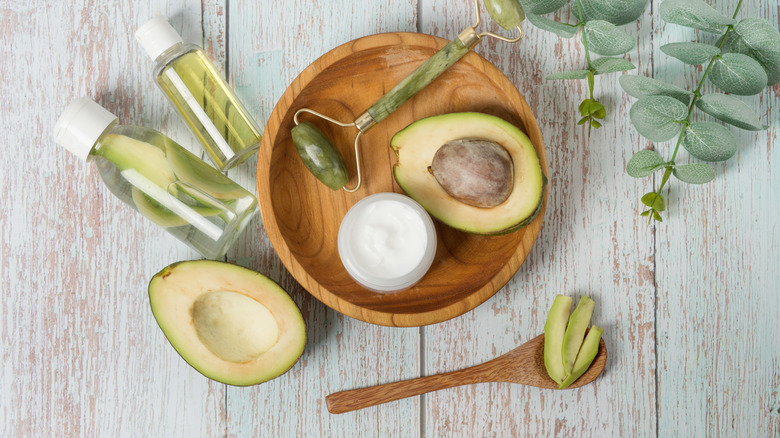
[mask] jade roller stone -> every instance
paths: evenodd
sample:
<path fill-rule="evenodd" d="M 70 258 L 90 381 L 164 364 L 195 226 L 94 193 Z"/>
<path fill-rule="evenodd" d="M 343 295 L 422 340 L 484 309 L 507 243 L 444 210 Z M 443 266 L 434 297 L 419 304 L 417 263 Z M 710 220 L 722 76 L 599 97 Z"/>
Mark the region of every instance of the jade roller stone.
<path fill-rule="evenodd" d="M 503 28 L 507 30 L 513 29 L 521 23 L 525 18 L 525 14 L 523 8 L 518 0 L 484 0 L 485 6 L 490 16 Z"/>
<path fill-rule="evenodd" d="M 292 129 L 291 133 L 296 149 L 304 164 L 311 173 L 331 189 L 337 190 L 345 185 L 349 179 L 345 162 L 328 137 L 317 128 L 309 122 L 303 121 Z"/>

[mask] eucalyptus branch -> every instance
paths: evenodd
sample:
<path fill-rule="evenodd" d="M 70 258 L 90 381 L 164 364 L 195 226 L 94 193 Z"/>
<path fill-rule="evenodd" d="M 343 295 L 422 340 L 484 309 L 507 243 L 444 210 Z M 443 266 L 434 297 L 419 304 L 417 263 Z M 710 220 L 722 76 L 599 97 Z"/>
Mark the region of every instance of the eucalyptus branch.
<path fill-rule="evenodd" d="M 662 222 L 661 213 L 666 210 L 666 203 L 661 193 L 671 176 L 689 184 L 704 184 L 715 178 L 715 172 L 711 165 L 704 163 L 678 164 L 676 160 L 681 146 L 694 158 L 707 162 L 725 161 L 733 156 L 737 149 L 736 139 L 731 131 L 723 125 L 715 122 L 691 122 L 694 108 L 737 128 L 756 131 L 766 129 L 752 109 L 733 95 L 753 95 L 780 81 L 780 55 L 776 48 L 780 46 L 780 33 L 765 20 L 746 18 L 737 23 L 736 19 L 742 4 L 740 0 L 730 19 L 701 0 L 665 0 L 660 7 L 661 18 L 668 22 L 720 34 L 720 38 L 715 45 L 694 42 L 670 43 L 661 47 L 662 52 L 690 65 L 708 64 L 692 92 L 659 80 L 637 76 L 622 75 L 620 83 L 626 93 L 640 99 L 632 105 L 629 115 L 632 122 L 641 135 L 655 142 L 663 142 L 678 136 L 670 160 L 665 162 L 655 150 L 638 151 L 629 161 L 626 170 L 629 175 L 637 178 L 650 176 L 658 170 L 665 169 L 659 188 L 642 196 L 641 202 L 650 208 L 640 214 Z M 728 94 L 717 93 L 702 95 L 702 89 L 706 80 Z"/>
<path fill-rule="evenodd" d="M 577 125 L 588 124 L 588 135 L 592 128 L 601 128 L 601 121 L 607 116 L 606 108 L 594 96 L 594 76 L 635 69 L 631 62 L 615 56 L 624 54 L 635 47 L 635 39 L 617 26 L 636 21 L 645 9 L 648 0 L 590 0 L 586 3 L 589 8 L 583 7 L 582 0 L 575 0 L 570 6 L 572 13 L 578 20 L 575 24 L 563 23 L 542 15 L 557 11 L 566 4 L 568 0 L 527 0 L 522 3 L 528 12 L 527 18 L 534 26 L 554 33 L 565 38 L 574 37 L 579 31 L 584 50 L 586 65 L 585 69 L 553 73 L 546 76 L 545 80 L 565 80 L 588 79 L 588 97 L 579 104 L 580 118 Z M 596 59 L 592 59 L 591 52 L 604 56 Z"/>

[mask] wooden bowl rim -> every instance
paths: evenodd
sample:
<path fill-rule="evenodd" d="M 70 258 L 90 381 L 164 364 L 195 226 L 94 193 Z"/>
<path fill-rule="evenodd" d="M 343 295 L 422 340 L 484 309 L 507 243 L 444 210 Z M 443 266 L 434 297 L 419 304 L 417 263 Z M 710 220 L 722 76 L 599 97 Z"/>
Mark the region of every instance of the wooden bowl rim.
<path fill-rule="evenodd" d="M 265 182 L 261 179 L 269 174 L 273 146 L 286 114 L 290 111 L 298 94 L 303 90 L 323 71 L 346 57 L 358 52 L 394 45 L 423 47 L 438 50 L 450 41 L 427 34 L 404 32 L 391 32 L 366 36 L 345 43 L 327 52 L 304 69 L 294 80 L 280 98 L 269 117 L 261 143 L 257 165 L 257 179 L 258 201 L 264 226 L 271 243 L 285 267 L 304 289 L 324 304 L 345 315 L 370 323 L 387 326 L 402 327 L 422 326 L 441 322 L 461 315 L 471 310 L 491 297 L 511 279 L 525 260 L 539 234 L 545 213 L 549 187 L 545 187 L 542 208 L 534 220 L 522 229 L 533 234 L 526 245 L 524 239 L 518 242 L 517 249 L 502 268 L 484 285 L 461 299 L 439 308 L 417 313 L 394 313 L 365 308 L 352 303 L 325 288 L 309 275 L 290 250 L 279 230 L 271 200 L 271 181 Z M 525 121 L 528 136 L 539 138 L 539 144 L 534 143 L 544 175 L 549 175 L 545 146 L 536 119 L 526 101 L 510 80 L 491 63 L 471 50 L 464 58 L 471 65 L 486 72 L 490 71 L 509 82 L 512 102 L 529 116 Z M 387 36 L 394 36 L 397 44 L 387 44 Z"/>

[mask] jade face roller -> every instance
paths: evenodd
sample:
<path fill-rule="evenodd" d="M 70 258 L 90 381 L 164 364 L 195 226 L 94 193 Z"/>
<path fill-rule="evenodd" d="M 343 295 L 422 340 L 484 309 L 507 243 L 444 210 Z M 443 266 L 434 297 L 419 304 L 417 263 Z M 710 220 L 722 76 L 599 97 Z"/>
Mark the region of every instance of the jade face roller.
<path fill-rule="evenodd" d="M 523 34 L 520 24 L 524 19 L 525 15 L 519 0 L 484 0 L 485 6 L 490 16 L 503 28 L 507 30 L 518 29 L 517 37 L 509 38 L 489 32 L 478 33 L 476 29 L 481 23 L 479 0 L 475 0 L 474 4 L 477 18 L 475 24 L 467 28 L 448 44 L 440 50 L 394 87 L 351 123 L 344 123 L 307 108 L 301 108 L 294 115 L 295 126 L 291 133 L 296 149 L 304 164 L 313 175 L 333 190 L 343 189 L 348 192 L 353 192 L 359 189 L 361 182 L 361 171 L 359 149 L 359 139 L 362 134 L 389 115 L 440 75 L 461 58 L 484 37 L 491 37 L 511 43 L 519 41 Z M 327 136 L 310 122 L 298 120 L 301 113 L 308 113 L 342 127 L 356 127 L 358 131 L 354 141 L 357 172 L 357 180 L 355 186 L 350 188 L 344 187 L 349 179 L 344 159 Z"/>

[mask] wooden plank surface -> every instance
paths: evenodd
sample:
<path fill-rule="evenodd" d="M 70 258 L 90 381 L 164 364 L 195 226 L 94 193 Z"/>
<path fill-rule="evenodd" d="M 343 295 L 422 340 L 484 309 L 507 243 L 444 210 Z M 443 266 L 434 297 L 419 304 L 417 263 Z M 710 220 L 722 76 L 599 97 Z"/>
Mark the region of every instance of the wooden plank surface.
<path fill-rule="evenodd" d="M 84 95 L 91 96 L 127 123 L 160 129 L 187 146 L 194 146 L 193 138 L 150 81 L 151 62 L 132 37 L 136 28 L 155 13 L 167 13 L 186 38 L 201 40 L 200 4 L 172 1 L 168 4 L 156 2 L 127 2 L 118 8 L 109 2 L 65 2 L 29 7 L 26 2 L 2 3 L 2 125 L 5 132 L 3 144 L 9 158 L 2 163 L 3 206 L 0 221 L 2 232 L 2 288 L 0 331 L 3 358 L 0 385 L 0 436 L 215 436 L 223 430 L 225 386 L 206 379 L 185 364 L 165 340 L 150 313 L 145 286 L 152 275 L 173 261 L 194 258 L 196 254 L 112 196 L 102 184 L 95 167 L 80 161 L 53 142 L 53 124 L 69 100 Z"/>
<path fill-rule="evenodd" d="M 752 132 L 731 128 L 739 145 L 736 155 L 726 163 L 715 165 L 717 179 L 703 186 L 690 186 L 674 181 L 666 195 L 670 211 L 668 223 L 656 229 L 657 248 L 656 263 L 657 293 L 659 434 L 698 437 L 717 435 L 739 437 L 780 437 L 780 339 L 777 335 L 777 319 L 780 314 L 780 264 L 778 216 L 780 212 L 780 190 L 778 137 L 780 132 L 780 84 L 758 96 L 739 98 L 755 109 L 763 123 L 772 125 L 768 131 Z M 702 69 L 689 67 L 661 53 L 657 48 L 669 42 L 688 41 L 715 42 L 716 36 L 670 24 L 657 27 L 655 54 L 656 77 L 675 80 L 676 85 L 693 90 L 702 76 Z M 780 24 L 779 9 L 776 2 L 744 2 L 737 18 L 757 17 L 766 19 L 777 28 Z M 723 0 L 713 5 L 723 13 L 732 17 L 738 0 Z M 658 145 L 663 156 L 670 156 L 671 144 Z M 707 82 L 701 93 L 719 92 Z M 681 150 L 682 164 L 688 161 L 688 154 Z M 700 112 L 696 112 L 699 120 L 709 120 Z M 662 24 L 656 12 L 654 22 Z"/>
<path fill-rule="evenodd" d="M 242 239 L 228 255 L 229 259 L 267 274 L 281 283 L 301 307 L 307 324 L 307 347 L 300 361 L 290 372 L 267 384 L 249 388 L 227 388 L 227 429 L 229 436 L 264 436 L 287 437 L 310 436 L 366 437 L 412 437 L 420 434 L 419 401 L 413 398 L 391 406 L 332 416 L 326 409 L 324 398 L 328 393 L 388 381 L 416 377 L 420 366 L 419 328 L 397 329 L 372 325 L 342 315 L 325 306 L 302 289 L 284 268 L 273 250 L 258 215 L 257 226 L 247 231 Z M 357 2 L 346 0 L 312 3 L 302 7 L 294 7 L 287 1 L 229 1 L 228 68 L 230 80 L 248 104 L 250 112 L 264 123 L 286 88 L 301 71 L 318 57 L 336 46 L 365 35 L 396 30 L 415 31 L 416 7 L 415 1 L 374 0 Z M 255 189 L 256 165 L 253 161 L 229 173 L 244 186 Z"/>
<path fill-rule="evenodd" d="M 588 96 L 586 81 L 543 81 L 544 75 L 556 71 L 584 68 L 585 61 L 580 40 L 566 40 L 527 25 L 525 37 L 516 45 L 485 40 L 476 49 L 512 79 L 535 113 L 546 142 L 550 166 L 550 184 L 547 215 L 539 240 L 514 279 L 493 298 L 465 316 L 425 329 L 425 374 L 447 371 L 478 363 L 505 352 L 542 332 L 547 311 L 557 293 L 578 298 L 586 293 L 597 302 L 593 323 L 605 329 L 608 360 L 604 376 L 589 386 L 569 391 L 544 390 L 507 384 L 477 385 L 425 396 L 426 431 L 433 436 L 654 436 L 655 425 L 653 331 L 652 235 L 632 209 L 642 190 L 621 172 L 632 151 L 645 143 L 627 123 L 628 106 L 615 91 L 618 75 L 599 76 L 596 81 L 596 94 L 611 111 L 605 127 L 588 136 L 586 128 L 576 127 L 573 115 L 579 102 Z M 474 19 L 467 6 L 443 0 L 427 3 L 422 15 L 423 32 L 453 36 Z M 639 38 L 639 57 L 632 51 L 631 59 L 645 75 L 650 73 L 648 29 L 639 30 L 629 30 Z M 568 19 L 568 10 L 564 9 L 559 19 Z"/>
<path fill-rule="evenodd" d="M 591 134 L 574 125 L 573 113 L 587 92 L 584 81 L 544 82 L 544 74 L 584 65 L 580 40 L 564 40 L 530 26 L 520 45 L 484 41 L 476 50 L 510 77 L 535 111 L 547 145 L 551 173 L 546 222 L 531 255 L 508 285 L 477 309 L 451 321 L 423 328 L 399 329 L 375 326 L 342 316 L 310 297 L 285 271 L 266 238 L 259 215 L 226 259 L 263 272 L 279 282 L 300 306 L 308 326 L 307 351 L 289 373 L 269 383 L 251 388 L 231 388 L 204 378 L 182 360 L 164 338 L 149 309 L 145 285 L 156 272 L 174 261 L 199 258 L 197 254 L 130 210 L 104 188 L 95 169 L 54 144 L 51 128 L 68 101 L 88 94 L 128 123 L 159 129 L 186 147 L 199 152 L 196 140 L 151 81 L 151 62 L 133 38 L 134 29 L 155 14 L 167 14 L 186 41 L 201 43 L 223 68 L 261 127 L 286 86 L 309 63 L 333 47 L 357 37 L 384 31 L 420 31 L 451 39 L 474 19 L 469 0 L 263 1 L 230 0 L 100 1 L 41 4 L 7 0 L 0 3 L 0 121 L 7 158 L 0 163 L 0 358 L 0 436 L 718 436 L 780 436 L 780 339 L 776 334 L 780 277 L 778 149 L 780 86 L 755 98 L 746 98 L 772 128 L 758 133 L 734 130 L 741 147 L 734 159 L 716 166 L 719 178 L 701 187 L 673 184 L 667 198 L 670 212 L 664 225 L 649 227 L 637 216 L 638 198 L 652 187 L 652 181 L 630 179 L 622 170 L 633 153 L 650 145 L 627 122 L 631 100 L 618 89 L 617 74 L 597 78 L 596 93 L 611 111 L 604 128 Z M 485 384 L 448 390 L 334 417 L 325 410 L 324 396 L 331 392 L 462 368 L 495 357 L 542 332 L 547 307 L 556 293 L 596 298 L 594 322 L 604 328 L 609 357 L 604 377 L 583 389 L 559 392 L 502 384 Z M 696 33 L 661 21 L 653 0 L 638 23 L 626 26 L 639 43 L 629 56 L 642 73 L 689 87 L 702 71 L 683 66 L 659 52 L 662 43 L 697 39 Z M 745 2 L 740 17 L 758 16 L 780 26 L 775 2 Z M 228 173 L 248 189 L 254 190 L 254 161 Z M 737 0 L 710 2 L 723 12 L 734 10 Z"/>

